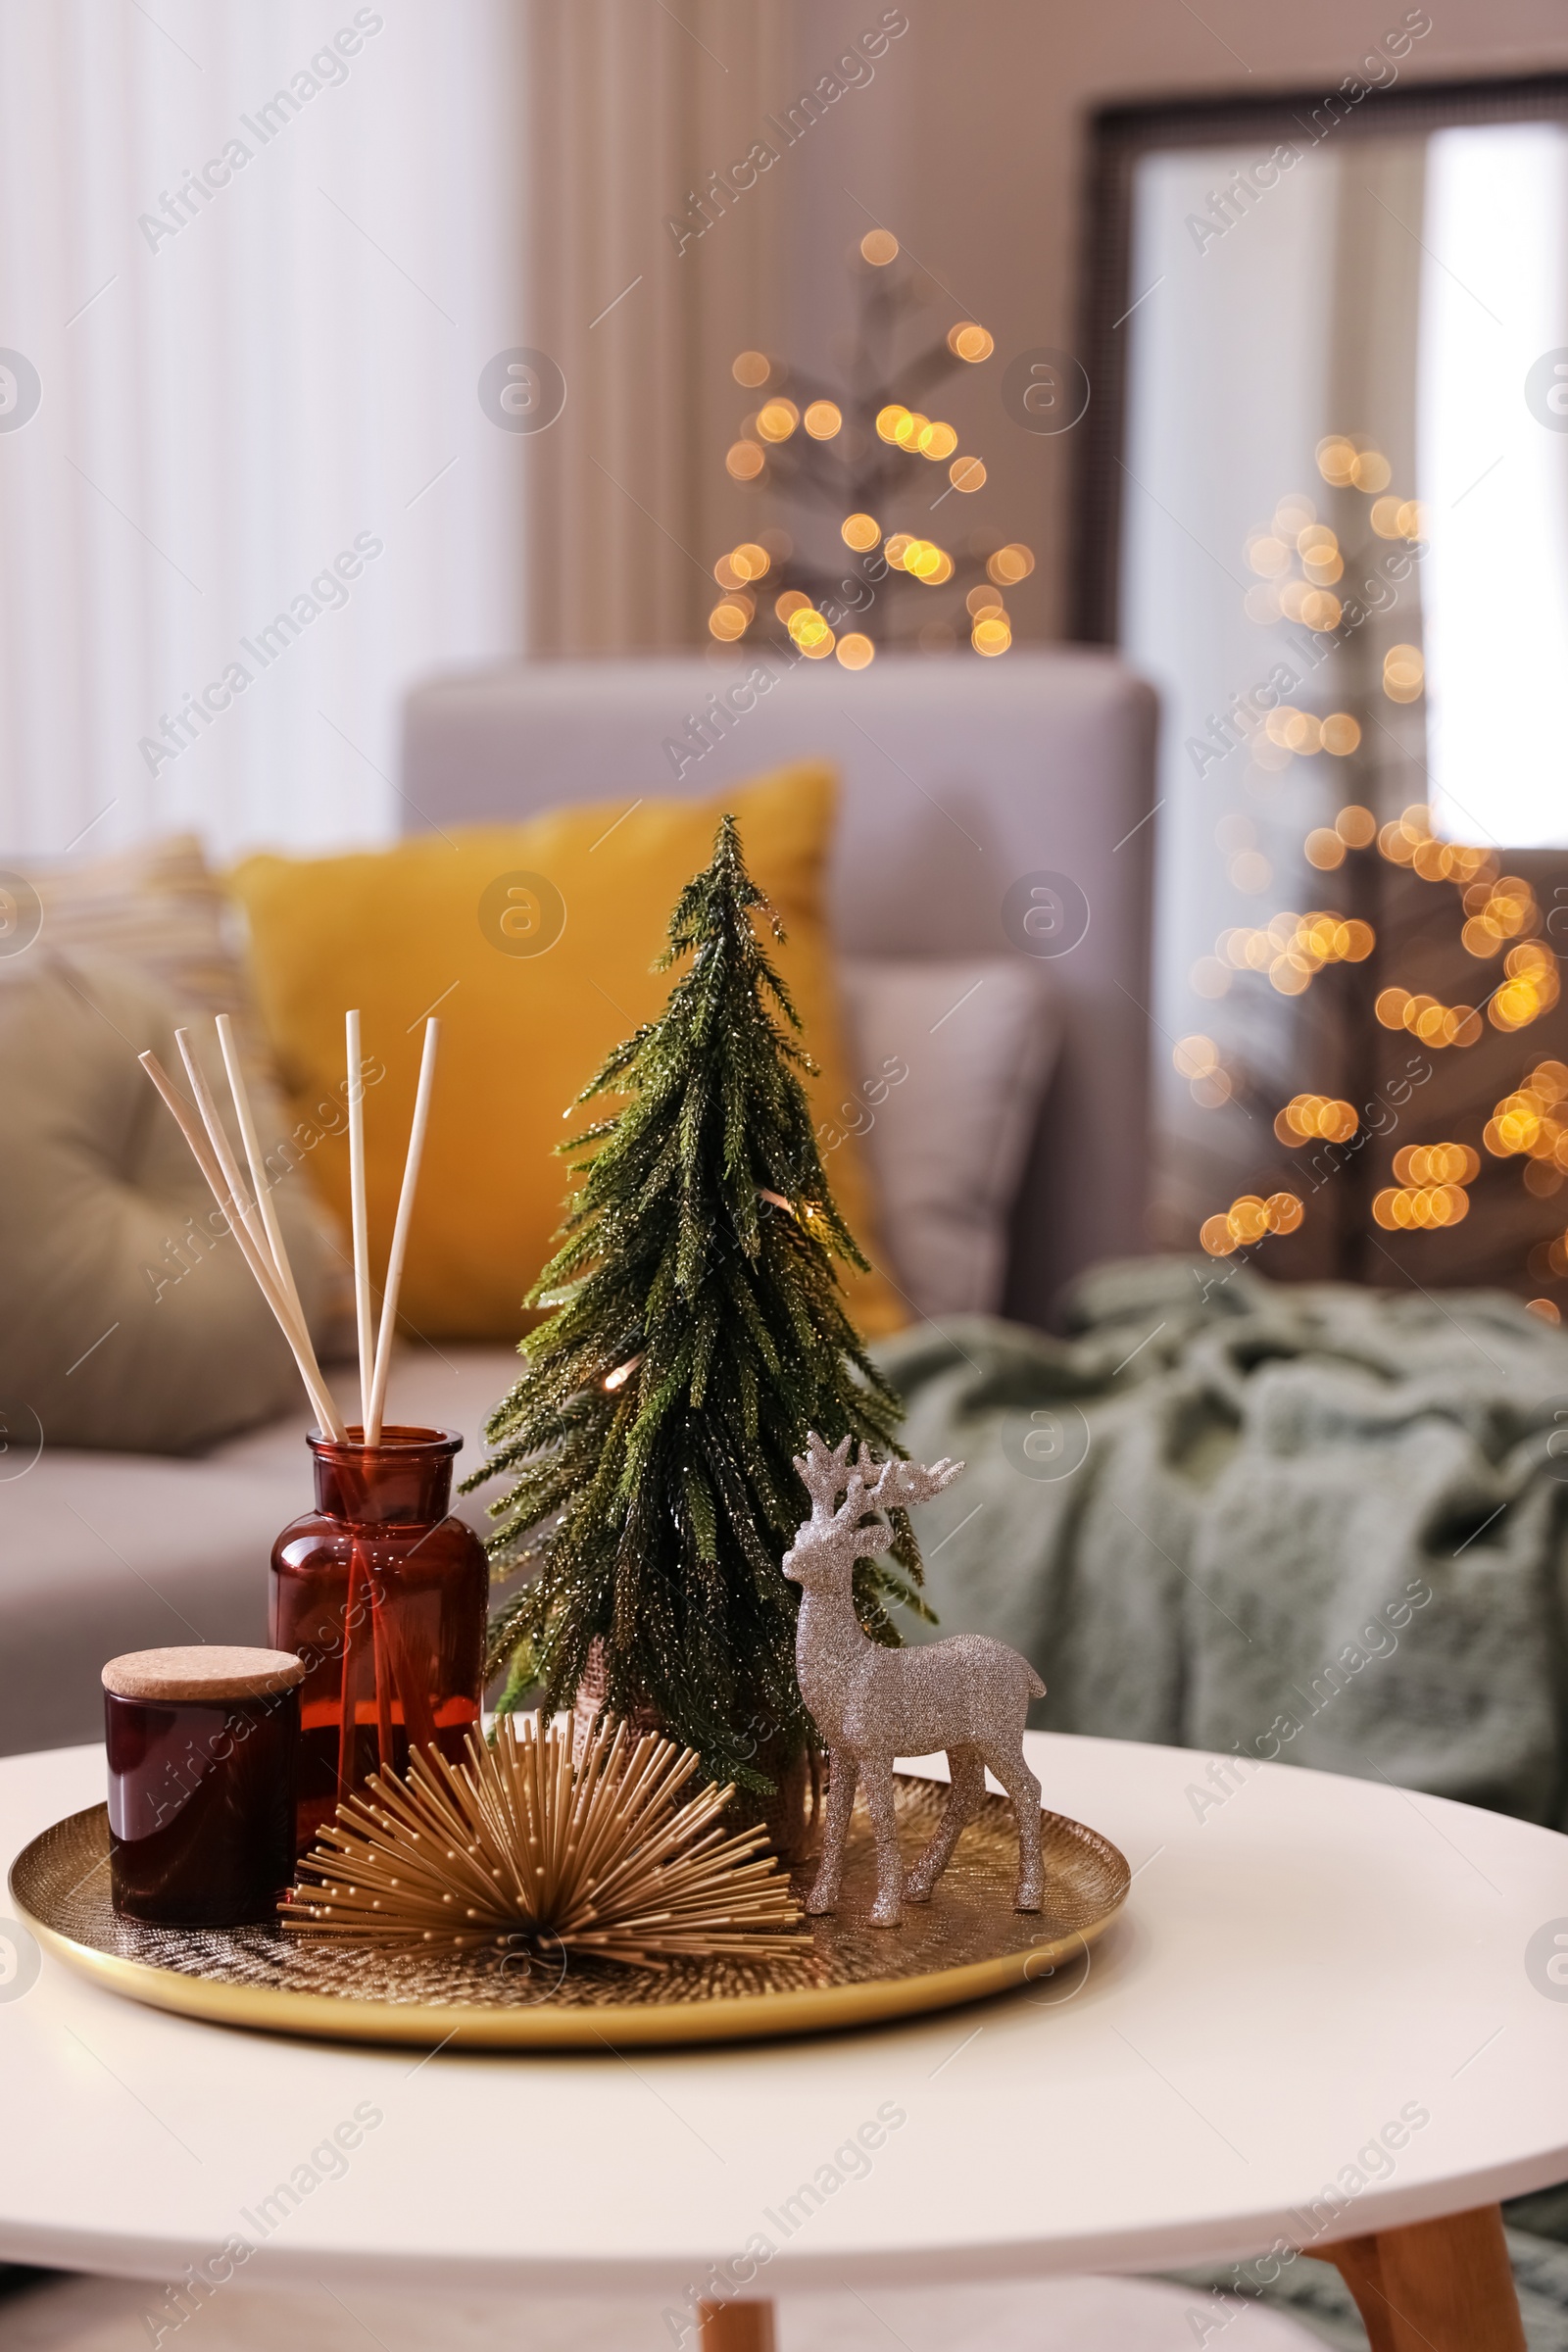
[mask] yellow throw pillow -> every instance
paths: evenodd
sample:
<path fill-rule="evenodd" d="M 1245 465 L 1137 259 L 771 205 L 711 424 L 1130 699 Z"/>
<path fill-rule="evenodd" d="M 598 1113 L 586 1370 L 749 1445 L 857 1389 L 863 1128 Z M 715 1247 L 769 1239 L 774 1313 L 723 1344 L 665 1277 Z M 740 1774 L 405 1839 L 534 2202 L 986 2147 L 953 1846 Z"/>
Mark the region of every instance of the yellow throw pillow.
<path fill-rule="evenodd" d="M 373 1268 L 378 1282 L 390 1242 L 425 1013 L 438 1011 L 443 1031 L 423 1168 L 401 1296 L 405 1320 L 430 1339 L 493 1340 L 520 1335 L 522 1300 L 548 1256 L 568 1185 L 564 1163 L 554 1155 L 568 1108 L 614 1044 L 662 1011 L 674 976 L 653 971 L 679 890 L 709 860 L 720 813 L 735 811 L 750 871 L 774 903 L 789 938 L 778 958 L 822 1075 L 808 1087 L 820 1121 L 850 1091 L 822 898 L 837 792 L 831 769 L 805 763 L 705 802 L 659 801 L 564 808 L 524 822 L 412 838 L 386 851 L 305 860 L 261 855 L 242 862 L 230 882 L 249 918 L 255 998 L 302 1124 L 344 1084 L 344 1008 L 362 1008 L 364 1054 L 372 1058 L 366 1099 L 368 1192 Z M 869 1258 L 879 1257 L 868 1181 L 852 1137 L 825 1155 L 828 1177 L 848 1223 Z M 909 1318 L 887 1279 L 844 1269 L 848 1308 L 868 1338 L 898 1329 Z M 349 1159 L 339 1120 L 306 1163 L 346 1221 Z"/>

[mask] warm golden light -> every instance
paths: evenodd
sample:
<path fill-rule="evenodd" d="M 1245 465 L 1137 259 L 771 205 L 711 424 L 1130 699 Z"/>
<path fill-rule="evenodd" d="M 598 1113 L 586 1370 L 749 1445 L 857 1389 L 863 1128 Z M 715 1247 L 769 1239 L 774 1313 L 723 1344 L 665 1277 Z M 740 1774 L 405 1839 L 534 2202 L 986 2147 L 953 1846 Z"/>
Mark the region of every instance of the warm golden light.
<path fill-rule="evenodd" d="M 1349 471 L 1352 484 L 1364 493 L 1371 494 L 1385 490 L 1392 476 L 1392 467 L 1387 458 L 1376 449 L 1368 449 L 1358 454 L 1352 461 Z"/>
<path fill-rule="evenodd" d="M 1405 1147 L 1395 1154 L 1393 1171 L 1396 1184 L 1403 1187 L 1467 1186 L 1479 1175 L 1482 1163 L 1480 1155 L 1473 1148 L 1455 1143 L 1441 1143 L 1433 1145 Z"/>
<path fill-rule="evenodd" d="M 1274 1121 L 1274 1132 L 1281 1143 L 1295 1149 L 1312 1140 L 1347 1141 L 1357 1131 L 1358 1119 L 1355 1109 L 1348 1102 L 1308 1094 L 1297 1095 L 1280 1112 Z"/>
<path fill-rule="evenodd" d="M 1396 498 L 1384 496 L 1376 499 L 1370 512 L 1370 518 L 1373 529 L 1379 536 L 1390 539 L 1406 536 L 1400 526 L 1400 516 L 1403 510 L 1402 503 Z"/>
<path fill-rule="evenodd" d="M 752 616 L 745 607 L 736 601 L 727 599 L 715 606 L 710 613 L 708 625 L 712 636 L 721 642 L 732 642 L 744 634 Z"/>
<path fill-rule="evenodd" d="M 874 658 L 875 648 L 871 640 L 861 633 L 854 632 L 839 639 L 835 650 L 838 662 L 848 669 L 858 670 L 868 666 Z"/>
<path fill-rule="evenodd" d="M 939 462 L 950 458 L 957 446 L 957 433 L 950 423 L 940 420 L 932 420 L 922 427 L 917 439 L 918 452 L 930 462 Z"/>
<path fill-rule="evenodd" d="M 890 443 L 897 442 L 900 425 L 909 416 L 909 412 L 901 404 L 893 403 L 885 406 L 879 411 L 875 419 L 875 428 L 879 437 Z"/>
<path fill-rule="evenodd" d="M 1381 1190 L 1374 1198 L 1372 1208 L 1375 1221 L 1386 1230 L 1431 1230 L 1449 1227 L 1462 1221 L 1469 1209 L 1468 1196 L 1462 1187 L 1453 1183 Z"/>
<path fill-rule="evenodd" d="M 1504 958 L 1505 981 L 1494 994 L 1488 1006 L 1488 1018 L 1499 1030 L 1512 1031 L 1525 1027 L 1556 1004 L 1560 993 L 1555 956 L 1543 944 L 1528 940 L 1509 950 Z"/>
<path fill-rule="evenodd" d="M 847 516 L 841 526 L 841 538 L 854 551 L 863 553 L 875 548 L 881 539 L 880 527 L 871 515 L 860 512 Z"/>
<path fill-rule="evenodd" d="M 1012 585 L 1028 576 L 1034 568 L 1034 557 L 1029 548 L 1021 543 L 1010 543 L 996 551 L 990 558 L 987 564 L 988 575 L 999 587 Z"/>
<path fill-rule="evenodd" d="M 1385 655 L 1383 666 L 1383 691 L 1389 699 L 1402 705 L 1418 700 L 1424 687 L 1424 659 L 1419 649 L 1409 645 L 1396 645 Z"/>
<path fill-rule="evenodd" d="M 841 428 L 843 420 L 840 409 L 830 400 L 820 399 L 809 403 L 805 412 L 803 421 L 808 435 L 818 440 L 827 440 L 835 436 Z"/>
<path fill-rule="evenodd" d="M 1226 1219 L 1237 1243 L 1244 1245 L 1260 1240 L 1270 1229 L 1268 1206 L 1265 1200 L 1255 1196 L 1243 1196 L 1233 1202 Z"/>
<path fill-rule="evenodd" d="M 1266 533 L 1255 536 L 1249 541 L 1246 549 L 1247 561 L 1252 569 L 1266 579 L 1276 578 L 1290 567 L 1291 550 L 1279 537 Z"/>
<path fill-rule="evenodd" d="M 974 322 L 965 321 L 956 324 L 949 330 L 947 340 L 950 350 L 959 359 L 970 364 L 977 364 L 990 357 L 994 349 L 994 339 L 984 327 Z"/>
<path fill-rule="evenodd" d="M 775 600 L 774 611 L 777 617 L 787 625 L 797 612 L 810 610 L 810 600 L 799 589 L 790 589 L 782 592 Z"/>
<path fill-rule="evenodd" d="M 1376 943 L 1371 926 L 1354 917 L 1348 921 L 1332 912 L 1311 912 L 1303 916 L 1286 911 L 1275 916 L 1265 929 L 1235 928 L 1221 933 L 1215 945 L 1215 958 L 1235 968 L 1264 971 L 1277 991 L 1290 997 L 1302 993 L 1318 970 L 1329 962 L 1364 960 Z"/>
<path fill-rule="evenodd" d="M 912 454 L 917 453 L 920 434 L 924 432 L 931 420 L 920 411 L 911 411 L 906 413 L 895 428 L 894 439 L 898 446 Z"/>
<path fill-rule="evenodd" d="M 1334 487 L 1348 487 L 1352 481 L 1357 453 L 1352 443 L 1342 435 L 1329 435 L 1320 440 L 1315 453 L 1318 468 L 1324 480 Z"/>
<path fill-rule="evenodd" d="M 965 600 L 966 609 L 972 616 L 978 616 L 984 612 L 1004 612 L 1004 601 L 1000 591 L 993 586 L 979 585 L 968 591 Z"/>
<path fill-rule="evenodd" d="M 988 470 L 979 459 L 968 456 L 961 456 L 955 459 L 949 468 L 949 478 L 954 488 L 963 493 L 977 492 L 985 485 Z"/>
<path fill-rule="evenodd" d="M 1305 1218 L 1302 1203 L 1293 1193 L 1279 1192 L 1265 1199 L 1248 1194 L 1234 1200 L 1228 1211 L 1204 1220 L 1199 1236 L 1202 1248 L 1209 1253 L 1221 1257 L 1273 1234 L 1286 1234 L 1297 1230 Z"/>
<path fill-rule="evenodd" d="M 737 481 L 753 481 L 762 472 L 765 463 L 764 452 L 755 442 L 742 439 L 732 444 L 726 454 L 725 463 L 727 472 Z"/>
<path fill-rule="evenodd" d="M 1526 1301 L 1526 1310 L 1547 1324 L 1555 1326 L 1561 1323 L 1561 1311 L 1555 1302 L 1543 1296 Z"/>
<path fill-rule="evenodd" d="M 764 441 L 777 444 L 787 440 L 795 431 L 800 421 L 800 414 L 794 402 L 776 397 L 764 404 L 757 416 L 757 430 Z"/>
<path fill-rule="evenodd" d="M 1398 534 L 1408 540 L 1423 540 L 1429 535 L 1425 508 L 1419 501 L 1411 500 L 1402 503 L 1398 509 L 1396 518 Z"/>
<path fill-rule="evenodd" d="M 1325 588 L 1308 589 L 1300 599 L 1300 618 L 1307 627 L 1316 631 L 1329 632 L 1339 627 L 1343 614 L 1343 607 L 1340 600 Z"/>
<path fill-rule="evenodd" d="M 1309 863 L 1319 870 L 1332 870 L 1343 864 L 1346 855 L 1346 845 L 1336 830 L 1331 828 L 1316 828 L 1307 834 L 1304 845 L 1304 853 Z"/>
<path fill-rule="evenodd" d="M 862 257 L 870 266 L 880 268 L 887 267 L 898 258 L 900 247 L 896 236 L 889 230 L 878 227 L 867 231 L 860 240 L 859 249 Z"/>
<path fill-rule="evenodd" d="M 1358 849 L 1368 847 L 1376 837 L 1377 827 L 1373 812 L 1359 805 L 1351 803 L 1340 810 L 1335 821 L 1335 830 L 1348 848 Z"/>
<path fill-rule="evenodd" d="M 731 552 L 729 562 L 743 584 L 759 580 L 765 576 L 770 566 L 770 559 L 765 549 L 757 543 L 742 543 Z"/>
<path fill-rule="evenodd" d="M 1540 927 L 1540 909 L 1529 882 L 1507 875 L 1493 883 L 1479 881 L 1466 890 L 1463 902 L 1467 916 L 1461 932 L 1462 943 L 1469 953 L 1479 957 L 1499 954 L 1506 942 L 1534 932 Z"/>
<path fill-rule="evenodd" d="M 748 349 L 738 354 L 732 364 L 732 376 L 736 383 L 749 389 L 757 389 L 766 384 L 771 373 L 771 364 L 767 356 L 760 351 Z"/>
<path fill-rule="evenodd" d="M 813 659 L 824 659 L 834 651 L 836 641 L 834 632 L 823 615 L 808 606 L 794 612 L 787 623 L 790 635 L 803 654 Z"/>
<path fill-rule="evenodd" d="M 1180 1039 L 1172 1050 L 1173 1064 L 1180 1075 L 1190 1080 L 1207 1075 L 1217 1067 L 1219 1059 L 1218 1050 L 1213 1040 L 1204 1034 L 1199 1033 Z"/>
<path fill-rule="evenodd" d="M 895 569 L 905 569 L 907 549 L 917 544 L 912 535 L 906 532 L 895 532 L 887 538 L 883 551 L 886 561 Z"/>
<path fill-rule="evenodd" d="M 985 612 L 975 622 L 971 634 L 971 643 L 975 651 L 982 656 L 995 657 L 1006 653 L 1012 641 L 1010 628 L 1004 616 L 998 612 Z"/>
<path fill-rule="evenodd" d="M 1321 740 L 1323 750 L 1335 757 L 1347 757 L 1354 753 L 1361 741 L 1361 728 L 1353 716 L 1346 712 L 1332 712 L 1321 722 Z"/>
<path fill-rule="evenodd" d="M 1443 1050 L 1448 1047 L 1466 1048 L 1477 1043 L 1483 1031 L 1479 1013 L 1469 1005 L 1446 1006 L 1426 993 L 1412 994 L 1401 987 L 1392 986 L 1380 992 L 1374 1004 L 1375 1016 L 1382 1026 L 1393 1029 L 1404 1028 L 1429 1045 Z"/>

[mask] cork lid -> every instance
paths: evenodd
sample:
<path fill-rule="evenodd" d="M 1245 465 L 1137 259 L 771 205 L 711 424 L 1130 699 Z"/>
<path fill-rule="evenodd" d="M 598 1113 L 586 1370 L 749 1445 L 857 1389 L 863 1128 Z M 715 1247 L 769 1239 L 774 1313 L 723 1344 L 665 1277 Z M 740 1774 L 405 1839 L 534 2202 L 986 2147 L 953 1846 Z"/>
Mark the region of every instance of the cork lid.
<path fill-rule="evenodd" d="M 225 1699 L 269 1695 L 291 1689 L 305 1678 L 306 1665 L 295 1653 L 216 1643 L 152 1649 L 121 1655 L 107 1662 L 102 1669 L 103 1688 L 116 1695 L 144 1700 L 219 1702 Z"/>

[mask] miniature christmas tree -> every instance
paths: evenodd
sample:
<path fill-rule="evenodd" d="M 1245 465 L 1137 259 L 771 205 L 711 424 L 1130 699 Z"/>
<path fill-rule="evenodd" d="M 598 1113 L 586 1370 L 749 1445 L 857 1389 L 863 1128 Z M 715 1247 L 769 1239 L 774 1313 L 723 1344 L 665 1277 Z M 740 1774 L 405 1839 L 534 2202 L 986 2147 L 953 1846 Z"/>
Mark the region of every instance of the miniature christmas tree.
<path fill-rule="evenodd" d="M 852 262 L 858 298 L 844 385 L 829 386 L 760 350 L 742 350 L 731 365 L 734 381 L 760 402 L 744 418 L 723 462 L 732 482 L 780 506 L 793 527 L 763 529 L 720 556 L 712 568 L 723 594 L 709 613 L 709 632 L 722 644 L 762 637 L 814 661 L 833 656 L 852 672 L 869 665 L 880 644 L 916 640 L 925 652 L 948 651 L 966 633 L 977 655 L 998 658 L 1013 643 L 1005 596 L 1034 570 L 1030 547 L 982 529 L 954 552 L 923 536 L 929 517 L 951 493 L 977 494 L 987 483 L 987 466 L 977 455 L 960 454 L 957 428 L 906 403 L 926 398 L 941 380 L 990 360 L 995 338 L 974 319 L 956 320 L 943 338 L 896 358 L 904 330 L 942 290 L 924 271 L 896 270 L 901 249 L 894 234 L 878 226 L 863 235 Z M 843 552 L 811 529 L 811 507 L 834 515 Z M 963 598 L 925 595 L 954 582 L 972 582 Z M 948 486 L 932 497 L 932 466 L 945 467 Z M 918 527 L 893 527 L 900 512 Z"/>
<path fill-rule="evenodd" d="M 570 1705 L 587 1672 L 610 1711 L 647 1719 L 698 1751 L 707 1773 L 765 1795 L 813 1743 L 794 1666 L 798 1593 L 778 1565 L 801 1520 L 801 1484 L 792 1463 L 811 1432 L 893 1450 L 901 1402 L 868 1357 L 842 1305 L 834 1258 L 866 1263 L 833 1201 L 798 1070 L 814 1066 L 773 1011 L 798 1032 L 802 1025 L 753 918 L 784 937 L 773 907 L 748 875 L 733 818 L 723 817 L 710 867 L 685 886 L 671 918 L 662 970 L 689 959 L 661 1016 L 615 1049 L 579 1101 L 618 1095 L 624 1104 L 561 1147 L 579 1180 L 556 1253 L 527 1303 L 554 1310 L 526 1340 L 526 1371 L 486 1424 L 493 1458 L 468 1484 L 514 1472 L 489 1548 L 502 1573 L 528 1577 L 493 1621 L 490 1672 L 511 1661 L 504 1708 L 538 1689 L 547 1706 Z M 858 1570 L 857 1611 L 872 1638 L 897 1646 L 889 1604 L 922 1607 L 918 1551 L 906 1515 L 895 1512 L 895 1545 Z"/>

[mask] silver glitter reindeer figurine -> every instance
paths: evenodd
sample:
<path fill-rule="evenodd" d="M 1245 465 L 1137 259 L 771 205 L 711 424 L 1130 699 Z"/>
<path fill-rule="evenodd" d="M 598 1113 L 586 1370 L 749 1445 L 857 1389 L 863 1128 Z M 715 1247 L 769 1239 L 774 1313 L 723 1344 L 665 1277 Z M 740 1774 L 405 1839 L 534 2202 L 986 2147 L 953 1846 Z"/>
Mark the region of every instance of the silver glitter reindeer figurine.
<path fill-rule="evenodd" d="M 812 1509 L 782 1563 L 784 1574 L 803 1587 L 796 1642 L 800 1689 L 829 1750 L 830 1774 L 823 1859 L 806 1908 L 813 1915 L 833 1912 L 840 1897 L 846 1841 L 858 1783 L 863 1782 L 876 1840 L 877 1891 L 868 1922 L 884 1929 L 901 1924 L 903 1900 L 927 1902 L 964 1828 L 980 1806 L 988 1766 L 1011 1797 L 1019 1838 L 1018 1911 L 1039 1911 L 1044 1894 L 1039 1784 L 1023 1757 L 1022 1738 L 1028 1705 L 1045 1688 L 1022 1655 L 990 1638 L 966 1635 L 901 1650 L 872 1643 L 858 1623 L 852 1592 L 856 1560 L 887 1550 L 894 1538 L 889 1524 L 866 1514 L 927 1499 L 949 1486 L 965 1465 L 946 1459 L 929 1468 L 896 1459 L 877 1466 L 863 1445 L 852 1464 L 848 1437 L 832 1450 L 813 1433 L 795 1466 L 811 1496 Z M 896 1838 L 893 1760 L 939 1750 L 948 1753 L 953 1787 L 941 1824 L 906 1879 Z"/>

